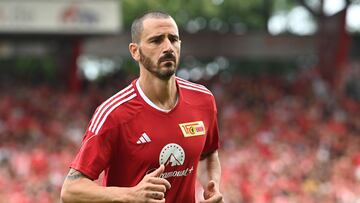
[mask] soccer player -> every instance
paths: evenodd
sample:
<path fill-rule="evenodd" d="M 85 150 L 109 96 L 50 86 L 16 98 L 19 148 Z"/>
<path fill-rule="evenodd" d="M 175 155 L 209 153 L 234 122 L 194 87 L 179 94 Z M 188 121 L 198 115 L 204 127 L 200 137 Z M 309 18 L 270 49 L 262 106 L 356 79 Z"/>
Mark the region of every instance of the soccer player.
<path fill-rule="evenodd" d="M 206 87 L 176 77 L 175 73 L 179 62 L 181 42 L 179 38 L 178 28 L 173 18 L 164 12 L 149 12 L 138 18 L 133 23 L 131 29 L 132 41 L 129 45 L 129 49 L 132 56 L 138 63 L 140 68 L 140 76 L 128 86 L 101 104 L 96 110 L 89 124 L 79 151 L 71 165 L 71 168 L 64 182 L 61 193 L 62 202 L 140 202 L 195 203 L 195 185 L 197 173 L 206 174 L 207 180 L 204 184 L 204 203 L 224 202 L 219 189 L 221 170 L 217 151 L 219 144 L 216 105 L 212 94 Z M 94 182 L 103 170 L 104 176 L 103 187 Z M 199 160 L 203 166 L 198 168 Z"/>

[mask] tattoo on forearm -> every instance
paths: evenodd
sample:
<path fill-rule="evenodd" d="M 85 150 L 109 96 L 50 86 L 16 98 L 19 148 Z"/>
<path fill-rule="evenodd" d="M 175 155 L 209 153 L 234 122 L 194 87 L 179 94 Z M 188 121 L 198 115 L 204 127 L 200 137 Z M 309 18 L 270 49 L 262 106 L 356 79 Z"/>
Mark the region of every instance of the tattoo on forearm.
<path fill-rule="evenodd" d="M 73 169 L 71 169 L 68 174 L 66 178 L 66 179 L 71 180 L 73 180 L 78 179 L 82 177 L 85 177 L 83 174 L 78 171 L 77 171 Z"/>

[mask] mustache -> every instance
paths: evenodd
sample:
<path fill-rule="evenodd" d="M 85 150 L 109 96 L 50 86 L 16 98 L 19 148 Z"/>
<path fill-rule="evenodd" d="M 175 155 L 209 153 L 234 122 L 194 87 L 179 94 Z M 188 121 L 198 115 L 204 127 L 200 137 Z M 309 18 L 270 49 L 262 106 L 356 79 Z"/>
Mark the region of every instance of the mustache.
<path fill-rule="evenodd" d="M 174 54 L 170 53 L 167 53 L 161 57 L 158 61 L 160 63 L 166 61 L 171 61 L 176 62 L 176 58 Z"/>

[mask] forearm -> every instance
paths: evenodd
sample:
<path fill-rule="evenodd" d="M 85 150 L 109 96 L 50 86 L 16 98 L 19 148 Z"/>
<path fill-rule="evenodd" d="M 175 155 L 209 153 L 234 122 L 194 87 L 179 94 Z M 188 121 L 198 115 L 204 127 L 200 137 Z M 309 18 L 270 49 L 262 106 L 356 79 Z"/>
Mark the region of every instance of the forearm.
<path fill-rule="evenodd" d="M 202 184 L 205 185 L 211 180 L 213 180 L 219 187 L 221 175 L 221 167 L 217 151 L 215 151 L 207 156 L 203 161 L 201 161 L 198 169 L 199 171 L 199 179 Z"/>
<path fill-rule="evenodd" d="M 206 160 L 206 166 L 208 173 L 207 172 L 209 181 L 210 180 L 214 180 L 217 185 L 221 184 L 220 183 L 221 175 L 221 168 L 220 161 L 218 155 L 218 151 L 216 151 L 210 155 L 209 156 Z"/>
<path fill-rule="evenodd" d="M 70 176 L 70 172 L 63 185 L 61 193 L 61 198 L 64 203 L 74 203 L 72 202 L 80 203 L 84 202 L 88 203 L 92 203 L 121 202 L 127 202 L 127 197 L 128 191 L 127 193 L 128 188 L 112 187 L 106 187 L 100 186 L 94 182 L 87 178 L 83 176 L 79 173 L 76 178 L 70 178 L 76 176 Z"/>

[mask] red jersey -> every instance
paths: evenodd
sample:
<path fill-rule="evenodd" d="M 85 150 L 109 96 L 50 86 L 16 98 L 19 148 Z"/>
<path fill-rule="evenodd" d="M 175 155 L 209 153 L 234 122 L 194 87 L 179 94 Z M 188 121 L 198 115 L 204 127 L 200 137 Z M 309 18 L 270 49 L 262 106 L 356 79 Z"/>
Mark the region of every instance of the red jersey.
<path fill-rule="evenodd" d="M 146 174 L 164 164 L 165 170 L 160 177 L 167 179 L 172 186 L 165 194 L 166 202 L 190 203 L 195 202 L 195 187 L 197 166 L 201 155 L 215 151 L 219 145 L 217 121 L 217 111 L 214 98 L 211 92 L 203 86 L 175 77 L 178 91 L 178 100 L 176 106 L 170 111 L 161 110 L 148 99 L 139 87 L 137 80 L 107 100 L 96 109 L 84 137 L 81 148 L 71 166 L 93 180 L 97 179 L 100 173 L 104 171 L 104 186 L 132 187 L 138 184 Z"/>

